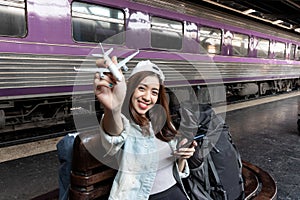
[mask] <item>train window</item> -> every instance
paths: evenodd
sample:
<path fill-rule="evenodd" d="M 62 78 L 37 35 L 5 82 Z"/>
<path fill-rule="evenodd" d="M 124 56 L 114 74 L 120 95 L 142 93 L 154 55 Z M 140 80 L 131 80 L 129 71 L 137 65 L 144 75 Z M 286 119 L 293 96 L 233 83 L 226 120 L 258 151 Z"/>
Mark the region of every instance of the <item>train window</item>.
<path fill-rule="evenodd" d="M 199 32 L 199 38 L 200 44 L 205 51 L 210 54 L 220 54 L 221 49 L 220 51 L 222 37 L 222 33 L 220 29 L 213 28 L 209 27 L 200 27 Z"/>
<path fill-rule="evenodd" d="M 286 56 L 285 51 L 286 47 L 285 43 L 279 42 L 275 42 L 274 47 L 274 58 L 277 59 L 285 59 L 285 54 Z"/>
<path fill-rule="evenodd" d="M 267 58 L 269 57 L 270 41 L 266 39 L 258 38 L 257 39 L 257 43 L 256 47 L 257 53 L 257 57 L 262 58 Z"/>
<path fill-rule="evenodd" d="M 25 6 L 25 0 L 0 0 L 0 35 L 2 36 L 23 37 L 26 35 L 27 31 L 26 15 Z"/>
<path fill-rule="evenodd" d="M 103 42 L 111 44 L 120 44 L 124 43 L 125 37 L 124 39 L 125 18 L 124 12 L 120 10 L 103 6 L 84 3 L 78 2 L 72 2 L 72 25 L 73 37 L 75 41 L 86 42 Z"/>
<path fill-rule="evenodd" d="M 152 17 L 151 22 L 151 46 L 155 48 L 170 49 L 179 50 L 183 47 L 182 46 L 183 24 L 181 22 L 157 17 Z"/>
<path fill-rule="evenodd" d="M 289 59 L 292 60 L 296 59 L 295 58 L 296 49 L 296 45 L 295 44 L 291 44 L 290 49 Z"/>
<path fill-rule="evenodd" d="M 246 56 L 248 55 L 249 41 L 249 36 L 244 34 L 242 34 L 234 33 L 233 36 L 232 43 L 233 51 L 233 55 L 238 56 Z"/>

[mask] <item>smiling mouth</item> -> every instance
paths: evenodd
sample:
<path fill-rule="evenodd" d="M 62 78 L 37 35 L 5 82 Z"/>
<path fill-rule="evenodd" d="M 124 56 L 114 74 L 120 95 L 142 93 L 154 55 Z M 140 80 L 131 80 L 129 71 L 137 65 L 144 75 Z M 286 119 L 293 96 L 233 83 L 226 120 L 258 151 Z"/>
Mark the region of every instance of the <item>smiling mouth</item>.
<path fill-rule="evenodd" d="M 143 110 L 146 110 L 148 107 L 150 105 L 144 102 L 138 101 L 139 108 Z"/>

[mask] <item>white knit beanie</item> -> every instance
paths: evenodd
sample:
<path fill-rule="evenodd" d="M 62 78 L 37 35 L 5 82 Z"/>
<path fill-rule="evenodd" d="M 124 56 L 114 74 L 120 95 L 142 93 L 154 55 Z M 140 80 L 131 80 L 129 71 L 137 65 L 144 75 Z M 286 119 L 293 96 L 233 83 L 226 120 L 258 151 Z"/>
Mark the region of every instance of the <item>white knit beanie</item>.
<path fill-rule="evenodd" d="M 165 78 L 164 74 L 163 73 L 157 65 L 153 63 L 149 60 L 145 60 L 147 61 L 140 61 L 132 71 L 129 77 L 129 78 L 135 74 L 139 72 L 145 71 L 149 71 L 153 72 L 158 75 L 162 82 L 164 82 Z"/>

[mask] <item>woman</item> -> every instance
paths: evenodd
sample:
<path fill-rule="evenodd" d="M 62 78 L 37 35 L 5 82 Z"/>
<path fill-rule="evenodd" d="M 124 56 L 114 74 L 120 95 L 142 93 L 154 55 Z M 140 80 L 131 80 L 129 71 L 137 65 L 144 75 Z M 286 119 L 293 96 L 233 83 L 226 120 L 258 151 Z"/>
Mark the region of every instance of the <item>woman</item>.
<path fill-rule="evenodd" d="M 107 74 L 101 77 L 96 73 L 94 82 L 95 90 L 95 94 L 104 108 L 104 114 L 100 124 L 102 143 L 109 155 L 116 155 L 119 160 L 119 167 L 118 172 L 114 180 L 109 199 L 114 200 L 130 200 L 135 199 L 140 200 L 169 199 L 184 200 L 188 199 L 181 180 L 189 175 L 189 170 L 186 159 L 192 156 L 195 150 L 196 142 L 192 142 L 189 147 L 176 149 L 176 146 L 185 144 L 188 140 L 184 139 L 177 144 L 178 134 L 171 122 L 164 85 L 164 76 L 161 70 L 154 64 L 149 61 L 142 61 L 134 68 L 126 84 L 123 76 L 122 81 L 117 82 L 111 74 Z M 98 60 L 96 64 L 100 67 L 107 67 L 104 60 Z M 111 58 L 116 65 L 117 62 L 116 57 Z"/>

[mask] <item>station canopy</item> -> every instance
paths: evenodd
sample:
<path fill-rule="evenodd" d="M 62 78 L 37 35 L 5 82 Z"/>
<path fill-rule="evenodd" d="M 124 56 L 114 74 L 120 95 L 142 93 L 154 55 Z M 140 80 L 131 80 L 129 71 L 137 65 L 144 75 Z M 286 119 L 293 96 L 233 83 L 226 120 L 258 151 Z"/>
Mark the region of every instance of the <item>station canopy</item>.
<path fill-rule="evenodd" d="M 202 0 L 198 1 L 192 0 L 187 1 L 207 6 L 211 8 L 220 10 L 237 15 L 241 15 L 245 17 L 254 19 L 255 20 L 270 24 L 270 25 L 279 27 L 286 30 L 300 34 L 300 0 Z"/>

